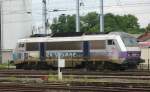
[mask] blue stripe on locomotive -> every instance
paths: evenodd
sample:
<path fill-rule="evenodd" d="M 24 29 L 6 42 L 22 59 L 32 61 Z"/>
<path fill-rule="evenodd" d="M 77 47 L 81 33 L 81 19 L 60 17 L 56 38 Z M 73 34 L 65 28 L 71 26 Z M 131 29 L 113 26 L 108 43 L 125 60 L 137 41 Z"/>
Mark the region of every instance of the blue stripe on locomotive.
<path fill-rule="evenodd" d="M 44 61 L 46 57 L 46 50 L 45 43 L 39 43 L 39 48 L 40 46 L 39 50 L 40 48 L 40 57 L 41 61 Z"/>
<path fill-rule="evenodd" d="M 90 55 L 90 45 L 88 41 L 84 41 L 83 44 L 83 56 L 85 57 L 89 57 Z"/>

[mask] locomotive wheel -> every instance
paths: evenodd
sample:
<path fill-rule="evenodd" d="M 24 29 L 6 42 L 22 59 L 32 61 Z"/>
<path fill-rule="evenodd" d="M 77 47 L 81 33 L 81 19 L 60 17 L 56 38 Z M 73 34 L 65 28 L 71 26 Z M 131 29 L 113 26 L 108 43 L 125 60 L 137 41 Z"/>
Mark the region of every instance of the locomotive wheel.
<path fill-rule="evenodd" d="M 96 70 L 95 63 L 94 63 L 91 61 L 86 61 L 82 63 L 82 66 L 87 70 Z"/>
<path fill-rule="evenodd" d="M 32 68 L 31 69 L 31 64 L 30 63 L 26 63 L 23 65 L 23 69 L 27 70 L 31 70 Z"/>
<path fill-rule="evenodd" d="M 23 69 L 23 65 L 21 64 L 16 64 L 16 69 Z"/>

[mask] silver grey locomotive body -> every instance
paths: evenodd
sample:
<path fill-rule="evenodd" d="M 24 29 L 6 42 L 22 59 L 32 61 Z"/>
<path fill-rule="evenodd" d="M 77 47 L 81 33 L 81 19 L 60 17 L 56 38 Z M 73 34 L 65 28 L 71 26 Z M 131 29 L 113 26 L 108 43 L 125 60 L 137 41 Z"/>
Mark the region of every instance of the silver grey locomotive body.
<path fill-rule="evenodd" d="M 45 65 L 49 67 L 57 67 L 57 60 L 58 56 L 66 61 L 66 67 L 82 67 L 88 65 L 89 68 L 91 66 L 90 65 L 95 67 L 102 64 L 103 63 L 107 63 L 106 66 L 112 64 L 124 66 L 125 68 L 134 67 L 139 64 L 141 60 L 140 58 L 141 52 L 139 47 L 135 38 L 126 33 L 120 32 L 111 32 L 113 33 L 105 34 L 85 35 L 78 36 L 72 37 L 49 37 L 51 36 L 43 37 L 34 37 L 30 38 L 22 39 L 19 40 L 16 48 L 13 55 L 14 55 L 14 60 L 17 67 L 18 68 L 24 67 L 28 64 L 30 65 L 27 65 L 31 68 L 36 64 L 41 64 Z M 116 66 L 110 66 L 113 67 L 118 67 Z"/>

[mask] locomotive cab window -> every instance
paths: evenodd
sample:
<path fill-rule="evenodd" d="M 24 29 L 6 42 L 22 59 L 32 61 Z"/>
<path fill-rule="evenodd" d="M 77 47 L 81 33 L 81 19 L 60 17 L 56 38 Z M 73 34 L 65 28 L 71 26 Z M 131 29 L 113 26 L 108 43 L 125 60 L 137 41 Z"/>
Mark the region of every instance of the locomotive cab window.
<path fill-rule="evenodd" d="M 20 43 L 18 47 L 21 48 L 25 47 L 24 46 L 24 44 Z"/>
<path fill-rule="evenodd" d="M 39 43 L 26 43 L 26 51 L 38 51 L 39 49 Z"/>
<path fill-rule="evenodd" d="M 113 40 L 108 40 L 107 43 L 109 45 L 115 45 L 115 44 Z"/>

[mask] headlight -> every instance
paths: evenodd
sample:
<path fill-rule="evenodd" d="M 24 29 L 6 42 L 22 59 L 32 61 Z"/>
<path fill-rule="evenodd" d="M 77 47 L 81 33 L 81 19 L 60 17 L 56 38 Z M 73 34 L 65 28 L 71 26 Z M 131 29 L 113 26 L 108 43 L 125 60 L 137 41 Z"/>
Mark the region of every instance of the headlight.
<path fill-rule="evenodd" d="M 140 56 L 140 53 L 128 53 L 128 56 L 134 56 L 132 57 Z"/>

